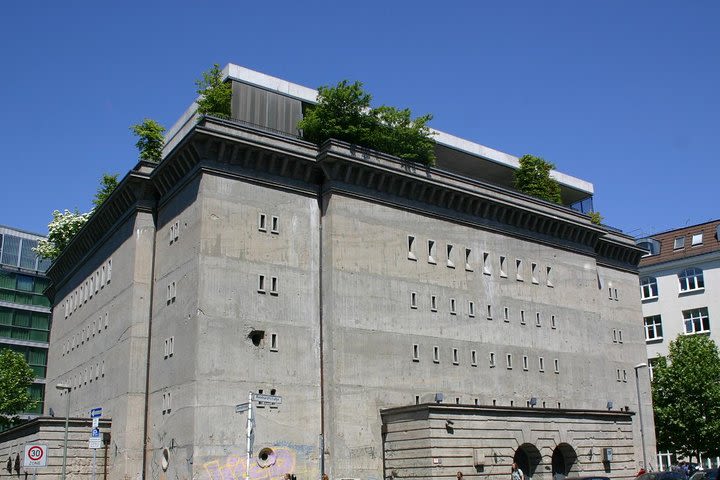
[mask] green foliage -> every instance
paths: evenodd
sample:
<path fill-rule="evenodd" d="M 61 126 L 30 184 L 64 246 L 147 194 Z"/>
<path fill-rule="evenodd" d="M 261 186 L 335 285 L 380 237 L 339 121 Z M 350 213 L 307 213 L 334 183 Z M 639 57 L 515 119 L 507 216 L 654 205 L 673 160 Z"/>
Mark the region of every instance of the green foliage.
<path fill-rule="evenodd" d="M 588 214 L 590 218 L 590 221 L 594 224 L 599 225 L 601 224 L 603 220 L 603 216 L 598 212 L 597 211 L 593 211 Z"/>
<path fill-rule="evenodd" d="M 560 187 L 557 181 L 550 177 L 550 171 L 556 166 L 549 162 L 546 162 L 543 158 L 530 155 L 525 155 L 519 159 L 520 163 L 520 168 L 515 171 L 515 177 L 514 182 L 515 186 L 520 192 L 555 203 L 561 204 L 562 202 Z"/>
<path fill-rule="evenodd" d="M 720 445 L 716 440 L 720 425 L 720 356 L 715 342 L 705 335 L 682 335 L 670 343 L 668 358 L 660 357 L 654 365 L 653 372 L 652 393 L 654 410 L 658 451 L 671 451 L 695 457 L 699 454 L 709 457 L 720 454 Z"/>
<path fill-rule="evenodd" d="M 371 96 L 363 90 L 361 82 L 350 83 L 344 79 L 334 87 L 323 86 L 318 88 L 318 103 L 308 110 L 298 126 L 303 132 L 304 138 L 319 145 L 328 139 L 333 138 L 374 149 L 411 161 L 434 166 L 435 158 L 432 134 L 427 124 L 432 119 L 431 114 L 412 119 L 410 110 L 406 109 L 400 110 L 394 107 L 382 106 L 370 109 Z"/>
<path fill-rule="evenodd" d="M 197 100 L 199 113 L 212 115 L 226 118 L 230 118 L 231 114 L 231 107 L 232 87 L 230 82 L 223 82 L 222 76 L 222 72 L 218 64 L 214 64 L 211 69 L 202 73 L 202 78 L 196 81 L 197 93 L 202 97 Z"/>
<path fill-rule="evenodd" d="M 34 373 L 31 367 L 27 363 L 23 355 L 6 348 L 0 351 L 0 426 L 6 427 L 12 424 L 13 418 L 16 414 L 26 412 L 34 408 L 36 402 L 32 398 L 29 391 L 34 379 Z"/>
<path fill-rule="evenodd" d="M 48 235 L 46 239 L 40 240 L 34 250 L 38 255 L 52 260 L 56 259 L 67 246 L 73 238 L 87 222 L 91 212 L 83 214 L 77 211 L 73 212 L 66 210 L 63 212 L 56 210 L 52 213 L 53 219 L 48 226 Z"/>
<path fill-rule="evenodd" d="M 101 179 L 100 184 L 96 193 L 92 201 L 94 205 L 94 209 L 93 210 L 98 208 L 111 194 L 118 185 L 118 174 L 111 175 L 106 173 L 104 173 Z"/>
<path fill-rule="evenodd" d="M 164 144 L 164 136 L 165 128 L 154 120 L 146 118 L 142 123 L 133 125 L 130 128 L 134 135 L 139 138 L 135 145 L 139 151 L 141 160 L 159 163 L 162 158 L 162 151 Z"/>
<path fill-rule="evenodd" d="M 53 218 L 48 225 L 48 234 L 46 239 L 42 239 L 38 241 L 38 245 L 32 250 L 40 256 L 54 261 L 69 244 L 75 236 L 87 222 L 92 214 L 111 194 L 118 184 L 118 175 L 103 174 L 97 191 L 92 201 L 94 205 L 93 209 L 86 213 L 80 213 L 77 209 L 73 212 L 66 209 L 63 213 L 56 209 L 52 214 Z"/>

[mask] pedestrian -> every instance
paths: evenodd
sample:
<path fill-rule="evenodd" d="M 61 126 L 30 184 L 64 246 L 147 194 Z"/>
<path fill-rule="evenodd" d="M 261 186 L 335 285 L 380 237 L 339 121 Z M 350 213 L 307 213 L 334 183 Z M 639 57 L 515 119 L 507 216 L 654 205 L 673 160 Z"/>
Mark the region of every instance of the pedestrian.
<path fill-rule="evenodd" d="M 461 471 L 458 471 L 456 475 L 457 479 L 459 480 L 463 480 L 463 475 Z"/>
<path fill-rule="evenodd" d="M 512 465 L 511 472 L 511 480 L 524 480 L 524 474 L 522 470 L 518 467 L 517 463 L 513 463 Z"/>

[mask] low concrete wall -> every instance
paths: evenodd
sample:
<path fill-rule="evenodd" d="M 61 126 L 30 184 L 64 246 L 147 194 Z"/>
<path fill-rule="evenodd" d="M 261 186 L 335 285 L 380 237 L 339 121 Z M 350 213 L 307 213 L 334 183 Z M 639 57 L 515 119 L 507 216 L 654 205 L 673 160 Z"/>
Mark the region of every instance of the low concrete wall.
<path fill-rule="evenodd" d="M 0 434 L 0 478 L 27 478 L 33 475 L 34 469 L 30 467 L 26 470 L 23 466 L 25 446 L 30 443 L 43 444 L 47 446 L 47 466 L 37 468 L 37 478 L 60 479 L 62 470 L 65 418 L 49 417 L 40 417 L 1 433 Z M 93 467 L 93 451 L 87 447 L 92 425 L 91 419 L 71 418 L 69 422 L 66 479 L 91 479 Z M 106 450 L 109 446 L 96 450 L 96 479 L 103 479 Z M 111 421 L 103 419 L 100 423 L 100 432 L 110 432 Z M 11 473 L 5 469 L 9 458 L 11 462 Z M 19 472 L 14 468 L 18 458 Z M 113 454 L 108 450 L 108 458 Z M 112 463 L 109 458 L 108 467 Z"/>

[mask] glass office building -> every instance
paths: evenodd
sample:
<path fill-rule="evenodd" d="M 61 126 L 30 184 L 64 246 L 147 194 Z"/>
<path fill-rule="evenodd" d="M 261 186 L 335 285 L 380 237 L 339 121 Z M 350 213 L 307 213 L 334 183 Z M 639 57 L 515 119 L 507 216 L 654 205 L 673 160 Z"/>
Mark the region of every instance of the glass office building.
<path fill-rule="evenodd" d="M 50 282 L 44 275 L 50 264 L 49 260 L 39 258 L 33 250 L 42 236 L 0 225 L 0 349 L 8 348 L 22 353 L 35 373 L 36 379 L 31 388 L 31 392 L 38 402 L 33 410 L 25 413 L 29 415 L 37 415 L 43 411 L 47 357 L 50 327 L 50 300 L 42 294 Z"/>

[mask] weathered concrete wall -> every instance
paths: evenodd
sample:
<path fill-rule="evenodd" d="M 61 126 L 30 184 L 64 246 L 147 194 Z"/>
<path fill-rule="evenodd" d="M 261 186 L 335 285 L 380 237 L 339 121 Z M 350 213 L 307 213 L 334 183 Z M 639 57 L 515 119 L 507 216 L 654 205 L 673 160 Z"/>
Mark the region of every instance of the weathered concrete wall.
<path fill-rule="evenodd" d="M 70 416 L 87 417 L 91 408 L 103 406 L 103 415 L 114 419 L 111 450 L 112 466 L 109 478 L 136 477 L 142 469 L 147 337 L 154 227 L 152 214 L 139 213 L 128 218 L 104 245 L 62 285 L 57 285 L 56 305 L 54 309 L 48 365 L 48 386 L 45 405 L 46 415 L 51 407 L 57 415 L 65 411 L 66 394 L 51 387 L 59 383 L 70 385 Z M 99 272 L 100 284 L 92 290 L 93 296 L 78 293 L 90 278 L 97 278 Z M 75 297 L 75 307 L 65 319 L 65 301 Z"/>
<path fill-rule="evenodd" d="M 400 478 L 454 478 L 457 471 L 461 471 L 466 478 L 507 478 L 517 449 L 527 449 L 530 468 L 522 466 L 526 475 L 534 480 L 552 480 L 553 476 L 553 454 L 560 449 L 566 458 L 565 472 L 570 476 L 600 475 L 615 478 L 633 478 L 637 469 L 635 464 L 630 415 L 619 413 L 600 414 L 560 411 L 547 412 L 470 406 L 464 407 L 424 405 L 413 408 L 408 407 L 384 414 L 387 432 L 384 441 L 386 470 L 389 476 Z M 603 448 L 611 448 L 613 453 L 612 462 L 603 462 Z"/>
<path fill-rule="evenodd" d="M 65 422 L 63 418 L 40 417 L 28 423 L 0 434 L 0 477 L 11 478 L 26 478 L 36 473 L 38 478 L 51 479 L 57 479 L 61 477 L 63 459 L 64 433 Z M 93 451 L 88 448 L 88 441 L 92 427 L 90 418 L 84 419 L 70 418 L 69 425 L 66 476 L 67 480 L 88 480 L 92 479 L 93 463 Z M 23 467 L 25 446 L 30 443 L 44 444 L 47 448 L 47 466 L 35 469 Z M 105 457 L 105 448 L 97 449 L 95 464 L 97 478 L 102 480 L 103 476 Z M 110 431 L 110 423 L 107 419 L 100 422 L 101 431 L 106 432 Z M 13 472 L 9 473 L 5 469 L 8 457 L 12 460 Z M 19 456 L 20 472 L 14 470 L 15 460 Z M 111 468 L 111 457 L 108 451 L 108 467 Z"/>
<path fill-rule="evenodd" d="M 538 407 L 604 410 L 610 399 L 616 409 L 637 404 L 632 365 L 642 361 L 636 275 L 599 267 L 591 256 L 336 194 L 329 198 L 323 224 L 323 308 L 325 320 L 328 438 L 333 476 L 373 477 L 381 468 L 379 408 L 431 401 L 435 392 L 442 392 L 447 403 L 514 406 L 526 406 L 531 397 L 537 398 Z M 618 301 L 607 299 L 607 291 L 598 287 L 598 275 L 609 277 L 621 293 Z M 433 259 L 429 259 L 428 241 L 435 241 Z M 619 328 L 623 330 L 623 344 L 616 341 Z M 408 237 L 414 237 L 413 249 L 408 252 Z M 469 302 L 474 302 L 474 316 L 470 315 Z M 618 367 L 621 371 L 620 382 L 615 378 Z M 357 416 L 369 421 L 358 424 Z M 452 264 L 448 264 L 448 244 Z M 547 422 L 555 415 L 547 413 Z"/>
<path fill-rule="evenodd" d="M 318 476 L 318 438 L 320 424 L 318 290 L 319 212 L 316 199 L 222 177 L 205 174 L 200 185 L 198 221 L 201 225 L 198 292 L 198 310 L 195 318 L 197 353 L 195 361 L 196 384 L 195 411 L 195 474 L 231 468 L 239 476 L 245 465 L 245 414 L 234 414 L 234 405 L 246 402 L 250 391 L 282 396 L 283 402 L 279 408 L 257 408 L 253 467 L 253 477 L 291 473 L 309 478 Z M 276 464 L 261 468 L 256 459 L 261 448 L 270 448 L 279 456 Z M 253 331 L 265 333 L 254 342 L 250 336 Z M 265 228 L 260 225 L 260 215 L 265 215 Z M 265 285 L 259 285 L 261 274 Z"/>

